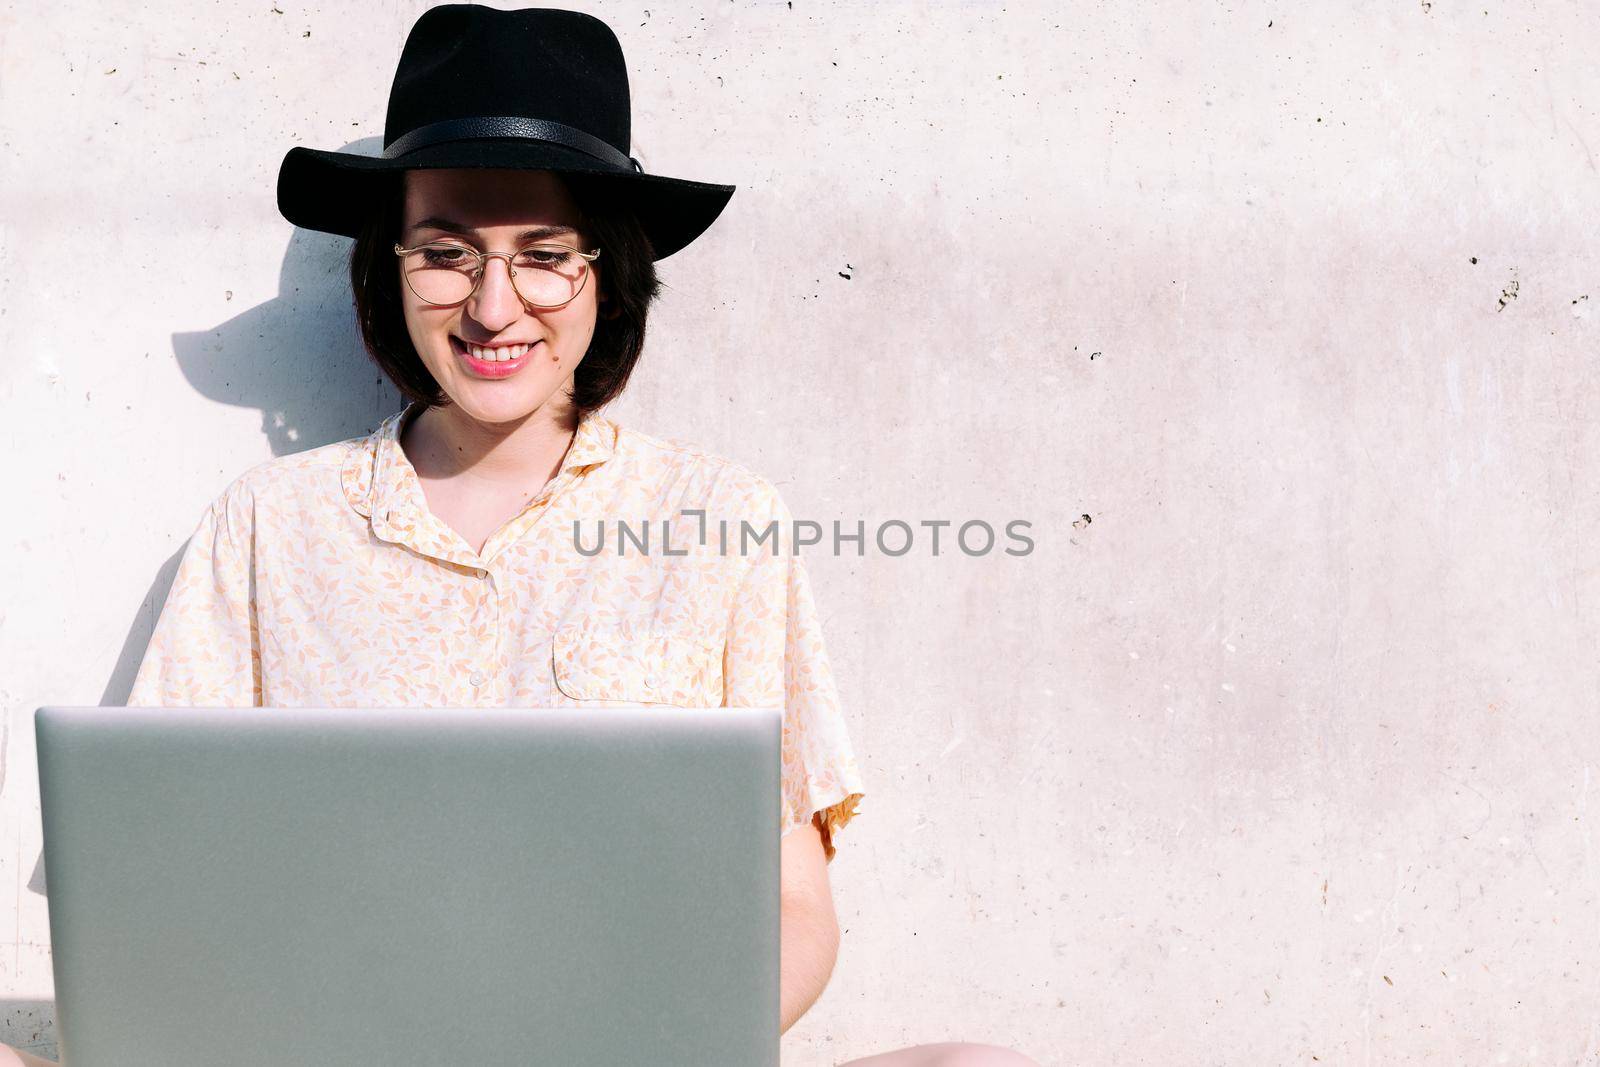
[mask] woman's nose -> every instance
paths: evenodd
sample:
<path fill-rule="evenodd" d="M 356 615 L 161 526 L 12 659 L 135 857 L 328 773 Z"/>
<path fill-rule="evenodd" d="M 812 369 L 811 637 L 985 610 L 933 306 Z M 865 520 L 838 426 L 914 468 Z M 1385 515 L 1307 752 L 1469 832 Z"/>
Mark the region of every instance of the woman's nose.
<path fill-rule="evenodd" d="M 522 316 L 524 308 L 523 301 L 515 289 L 512 279 L 513 268 L 508 257 L 490 256 L 485 259 L 480 279 L 470 301 L 472 316 L 490 330 L 495 332 Z"/>

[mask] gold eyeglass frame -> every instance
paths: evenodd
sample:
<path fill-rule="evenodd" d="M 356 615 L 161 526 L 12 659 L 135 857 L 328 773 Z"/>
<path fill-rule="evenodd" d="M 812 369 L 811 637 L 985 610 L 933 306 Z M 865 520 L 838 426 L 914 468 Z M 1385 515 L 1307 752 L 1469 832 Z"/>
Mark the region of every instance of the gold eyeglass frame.
<path fill-rule="evenodd" d="M 464 303 L 474 295 L 486 273 L 486 260 L 492 257 L 505 257 L 512 285 L 519 298 L 531 307 L 545 309 L 564 307 L 581 294 L 591 273 L 587 267 L 602 253 L 598 247 L 589 253 L 559 242 L 536 242 L 514 252 L 481 252 L 467 246 L 447 241 L 438 240 L 407 248 L 398 243 L 393 246 L 397 258 L 430 247 L 446 247 L 469 253 L 476 258 L 473 286 L 466 296 L 453 303 L 441 304 L 428 301 L 416 292 L 409 279 L 404 280 L 407 288 L 420 300 L 432 307 L 454 307 Z M 584 274 L 577 287 L 565 302 L 552 305 L 537 304 L 527 299 L 515 285 L 516 269 L 512 262 L 517 254 L 538 248 L 558 248 L 574 253 L 585 261 Z M 407 273 L 402 269 L 403 276 Z"/>

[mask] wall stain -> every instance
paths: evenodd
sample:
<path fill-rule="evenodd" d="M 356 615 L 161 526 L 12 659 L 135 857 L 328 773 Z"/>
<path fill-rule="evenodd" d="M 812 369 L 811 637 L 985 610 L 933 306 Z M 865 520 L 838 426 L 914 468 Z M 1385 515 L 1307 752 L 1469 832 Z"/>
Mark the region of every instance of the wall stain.
<path fill-rule="evenodd" d="M 1515 268 L 1513 268 L 1511 280 L 1503 290 L 1498 302 L 1497 312 L 1503 311 L 1506 306 L 1518 296 L 1519 282 L 1515 275 Z"/>

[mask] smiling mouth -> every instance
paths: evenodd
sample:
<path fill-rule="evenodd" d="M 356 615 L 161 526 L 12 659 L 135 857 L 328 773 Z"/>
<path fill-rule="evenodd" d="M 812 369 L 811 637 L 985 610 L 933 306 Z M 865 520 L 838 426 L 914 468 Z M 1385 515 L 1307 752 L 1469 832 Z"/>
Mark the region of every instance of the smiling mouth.
<path fill-rule="evenodd" d="M 528 344 L 498 346 L 492 349 L 471 349 L 458 336 L 450 335 L 451 348 L 460 360 L 475 374 L 485 377 L 504 377 L 516 371 L 527 363 L 529 354 L 543 343 L 542 339 Z"/>

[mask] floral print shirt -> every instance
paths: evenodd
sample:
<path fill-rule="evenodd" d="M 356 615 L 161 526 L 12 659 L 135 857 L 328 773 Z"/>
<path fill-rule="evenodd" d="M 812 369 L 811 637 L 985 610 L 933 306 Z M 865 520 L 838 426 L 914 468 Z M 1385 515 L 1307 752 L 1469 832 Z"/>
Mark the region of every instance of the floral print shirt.
<path fill-rule="evenodd" d="M 241 474 L 207 507 L 184 554 L 129 697 L 129 706 L 532 707 L 632 705 L 782 707 L 782 833 L 814 821 L 831 863 L 835 835 L 854 815 L 864 790 L 839 703 L 806 570 L 791 538 L 793 518 L 774 486 L 739 465 L 681 441 L 651 437 L 591 411 L 581 420 L 556 476 L 477 551 L 427 508 L 420 480 L 399 443 L 402 429 L 423 407 L 413 402 L 367 435 L 267 461 Z"/>

